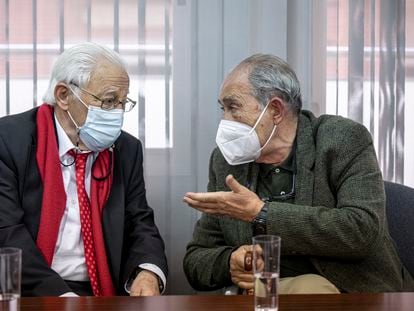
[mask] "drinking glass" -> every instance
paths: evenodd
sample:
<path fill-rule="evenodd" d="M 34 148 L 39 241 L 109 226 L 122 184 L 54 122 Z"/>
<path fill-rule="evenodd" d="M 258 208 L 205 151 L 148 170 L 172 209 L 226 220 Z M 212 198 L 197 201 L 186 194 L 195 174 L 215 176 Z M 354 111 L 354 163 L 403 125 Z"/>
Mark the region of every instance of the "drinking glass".
<path fill-rule="evenodd" d="M 254 237 L 253 238 L 253 262 L 254 284 L 254 301 L 255 311 L 278 311 L 278 286 L 279 278 L 280 256 L 281 237 L 273 235 L 259 235 Z"/>
<path fill-rule="evenodd" d="M 0 310 L 9 311 L 19 310 L 19 301 L 21 286 L 21 250 L 17 248 L 6 247 L 4 248 L 0 248 Z"/>

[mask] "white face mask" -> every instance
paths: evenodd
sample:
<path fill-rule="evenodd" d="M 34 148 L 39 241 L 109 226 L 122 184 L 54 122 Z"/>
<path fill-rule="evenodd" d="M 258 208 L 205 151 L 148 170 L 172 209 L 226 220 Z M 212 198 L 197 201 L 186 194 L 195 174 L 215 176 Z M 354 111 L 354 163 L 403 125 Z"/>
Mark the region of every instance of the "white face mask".
<path fill-rule="evenodd" d="M 227 162 L 231 165 L 239 165 L 255 161 L 260 156 L 262 149 L 266 147 L 273 135 L 276 129 L 276 125 L 275 124 L 270 135 L 265 143 L 261 148 L 259 139 L 255 130 L 266 110 L 269 104 L 263 109 L 263 110 L 253 127 L 246 124 L 235 121 L 221 120 L 217 133 L 216 142 L 220 150 Z"/>

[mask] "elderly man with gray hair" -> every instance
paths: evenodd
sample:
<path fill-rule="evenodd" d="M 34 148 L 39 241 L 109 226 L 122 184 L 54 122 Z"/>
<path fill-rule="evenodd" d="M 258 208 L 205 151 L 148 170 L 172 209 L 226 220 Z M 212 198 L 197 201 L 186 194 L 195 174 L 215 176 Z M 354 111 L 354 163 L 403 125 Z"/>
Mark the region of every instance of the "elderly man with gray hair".
<path fill-rule="evenodd" d="M 211 154 L 208 193 L 187 193 L 183 198 L 187 204 L 203 213 L 195 228 L 192 241 L 188 244 L 184 264 L 184 270 L 191 285 L 197 290 L 213 290 L 233 285 L 245 290 L 253 289 L 253 276 L 245 256 L 252 251 L 252 236 L 260 234 L 278 234 L 282 239 L 279 293 L 324 293 L 402 291 L 414 290 L 414 283 L 408 271 L 403 267 L 389 234 L 385 214 L 385 199 L 383 183 L 371 136 L 364 126 L 342 117 L 324 115 L 316 118 L 311 112 L 302 109 L 301 95 L 298 79 L 288 64 L 276 56 L 259 54 L 251 56 L 240 63 L 224 80 L 219 97 L 219 103 L 223 111 L 223 119 L 219 126 L 216 139 L 218 147 Z"/>
<path fill-rule="evenodd" d="M 143 159 L 141 142 L 121 130 L 124 114 L 135 106 L 135 102 L 128 98 L 129 78 L 123 61 L 117 53 L 103 46 L 92 43 L 82 43 L 69 48 L 58 57 L 54 65 L 48 89 L 44 97 L 45 104 L 23 113 L 0 118 L 0 247 L 16 247 L 22 249 L 22 296 L 61 296 L 92 295 L 99 296 L 122 295 L 159 295 L 166 284 L 167 267 L 163 241 L 154 222 L 153 210 L 147 205 L 142 165 Z"/>

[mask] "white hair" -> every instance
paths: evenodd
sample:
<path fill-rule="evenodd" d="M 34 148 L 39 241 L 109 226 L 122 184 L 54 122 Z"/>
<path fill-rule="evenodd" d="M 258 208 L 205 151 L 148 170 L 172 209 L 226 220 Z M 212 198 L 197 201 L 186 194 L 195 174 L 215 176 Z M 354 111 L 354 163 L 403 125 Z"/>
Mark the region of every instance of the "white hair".
<path fill-rule="evenodd" d="M 54 64 L 48 88 L 43 97 L 43 101 L 51 106 L 55 104 L 54 90 L 58 82 L 64 82 L 68 84 L 72 82 L 81 87 L 85 87 L 88 83 L 98 61 L 103 58 L 125 70 L 126 72 L 126 65 L 118 53 L 102 45 L 90 42 L 87 42 L 78 44 L 66 50 L 60 55 L 58 57 Z"/>

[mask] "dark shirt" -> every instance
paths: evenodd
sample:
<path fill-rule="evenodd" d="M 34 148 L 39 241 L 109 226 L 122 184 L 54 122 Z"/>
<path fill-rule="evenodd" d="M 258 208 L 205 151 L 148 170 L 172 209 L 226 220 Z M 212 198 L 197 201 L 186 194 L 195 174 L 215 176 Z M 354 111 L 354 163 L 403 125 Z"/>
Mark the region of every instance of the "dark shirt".
<path fill-rule="evenodd" d="M 262 200 L 279 201 L 286 203 L 294 203 L 295 184 L 296 164 L 295 155 L 296 151 L 295 144 L 287 159 L 277 167 L 271 164 L 259 164 L 259 172 L 256 192 Z M 307 256 L 281 256 L 280 273 L 280 277 L 292 277 L 310 273 L 319 274 Z M 283 246 L 283 236 L 282 238 L 282 248 Z"/>

